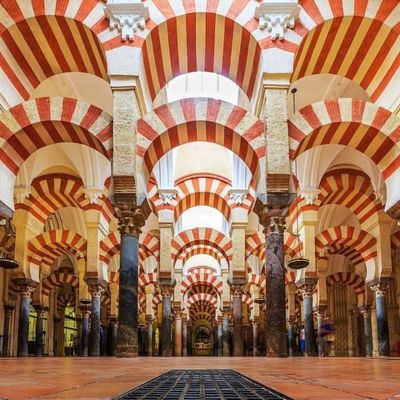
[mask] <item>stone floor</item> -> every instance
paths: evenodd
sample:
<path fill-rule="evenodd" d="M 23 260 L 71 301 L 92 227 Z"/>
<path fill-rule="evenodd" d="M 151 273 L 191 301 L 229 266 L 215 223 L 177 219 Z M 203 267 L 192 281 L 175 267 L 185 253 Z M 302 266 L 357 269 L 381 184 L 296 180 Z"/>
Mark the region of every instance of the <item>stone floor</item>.
<path fill-rule="evenodd" d="M 269 359 L 263 357 L 254 358 L 155 358 L 120 359 L 112 358 L 54 358 L 0 359 L 0 399 L 107 399 L 142 383 L 170 369 L 225 368 L 233 369 L 250 377 L 295 399 L 400 399 L 400 359 L 330 358 L 319 359 L 315 358 Z"/>

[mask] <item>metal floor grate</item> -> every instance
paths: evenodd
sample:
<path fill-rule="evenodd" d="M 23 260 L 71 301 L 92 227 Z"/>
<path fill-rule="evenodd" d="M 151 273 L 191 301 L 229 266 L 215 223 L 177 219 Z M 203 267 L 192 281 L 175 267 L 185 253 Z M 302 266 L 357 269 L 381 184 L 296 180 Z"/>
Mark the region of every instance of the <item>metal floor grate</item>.
<path fill-rule="evenodd" d="M 139 399 L 152 400 L 233 400 L 239 399 L 246 400 L 257 400 L 261 399 L 270 400 L 291 400 L 291 398 L 279 393 L 232 370 L 172 370 L 142 385 L 114 398 L 114 400 L 135 400 Z"/>

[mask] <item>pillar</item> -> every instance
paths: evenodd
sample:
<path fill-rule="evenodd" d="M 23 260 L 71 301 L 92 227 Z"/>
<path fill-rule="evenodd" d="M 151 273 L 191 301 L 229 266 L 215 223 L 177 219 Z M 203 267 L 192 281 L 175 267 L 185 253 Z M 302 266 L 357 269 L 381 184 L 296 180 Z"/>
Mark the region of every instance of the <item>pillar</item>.
<path fill-rule="evenodd" d="M 117 335 L 117 318 L 115 315 L 111 315 L 109 318 L 108 330 L 107 339 L 108 348 L 107 349 L 107 355 L 110 356 L 115 356 L 116 347 Z"/>
<path fill-rule="evenodd" d="M 223 312 L 223 324 L 222 328 L 223 332 L 223 343 L 222 347 L 223 351 L 223 356 L 228 358 L 230 354 L 229 347 L 229 309 L 224 309 Z"/>
<path fill-rule="evenodd" d="M 266 339 L 266 355 L 269 357 L 287 357 L 286 312 L 285 279 L 284 258 L 284 234 L 286 208 L 280 205 L 275 206 L 265 206 L 261 214 L 261 222 L 265 228 L 266 238 L 266 325 L 265 333 Z"/>
<path fill-rule="evenodd" d="M 44 335 L 44 320 L 46 309 L 42 306 L 37 306 L 36 305 L 35 310 L 37 314 L 36 322 L 35 337 L 35 345 L 34 352 L 35 356 L 39 356 L 37 357 L 43 356 L 44 348 L 43 333 Z"/>
<path fill-rule="evenodd" d="M 172 356 L 172 349 L 171 326 L 171 315 L 172 311 L 171 304 L 171 294 L 173 290 L 173 285 L 160 285 L 162 293 L 162 355 L 163 357 Z"/>
<path fill-rule="evenodd" d="M 175 313 L 175 328 L 174 349 L 174 353 L 175 357 L 181 357 L 182 355 L 182 313 L 180 310 L 176 310 Z"/>
<path fill-rule="evenodd" d="M 218 326 L 217 330 L 218 342 L 218 354 L 216 354 L 220 357 L 223 356 L 223 318 L 222 316 L 218 316 L 217 318 Z"/>
<path fill-rule="evenodd" d="M 188 341 L 187 322 L 187 317 L 186 315 L 182 315 L 182 355 L 183 357 L 187 357 L 188 355 Z"/>
<path fill-rule="evenodd" d="M 30 310 L 31 296 L 37 284 L 29 279 L 23 278 L 18 279 L 13 280 L 19 288 L 21 297 L 20 300 L 19 323 L 18 328 L 18 340 L 17 357 L 24 357 L 28 356 L 28 346 L 29 324 L 29 316 Z"/>
<path fill-rule="evenodd" d="M 121 235 L 119 293 L 118 326 L 116 352 L 117 357 L 136 357 L 138 353 L 138 255 L 140 227 L 144 225 L 145 219 L 143 211 L 139 208 L 130 208 L 124 209 L 117 212 L 119 223 L 119 227 Z"/>
<path fill-rule="evenodd" d="M 288 321 L 288 346 L 289 356 L 292 357 L 294 356 L 295 352 L 295 341 L 294 322 L 294 318 L 295 317 L 291 316 Z"/>
<path fill-rule="evenodd" d="M 90 284 L 90 281 L 88 281 L 89 291 L 91 295 L 91 326 L 89 342 L 89 356 L 96 357 L 100 356 L 100 333 L 101 325 L 100 321 L 101 315 L 101 295 L 104 289 L 103 284 L 96 283 Z"/>
<path fill-rule="evenodd" d="M 375 291 L 375 296 L 376 316 L 377 320 L 378 340 L 378 348 L 379 356 L 390 356 L 389 332 L 386 299 L 386 293 L 388 288 L 388 284 L 387 280 L 380 279 L 380 281 L 372 285 L 371 284 L 371 289 Z"/>
<path fill-rule="evenodd" d="M 325 355 L 324 342 L 322 339 L 322 334 L 321 329 L 322 331 L 322 326 L 326 317 L 327 306 L 325 305 L 319 305 L 317 309 L 317 324 L 318 344 L 318 356 L 321 357 Z"/>
<path fill-rule="evenodd" d="M 187 325 L 187 346 L 188 356 L 192 356 L 193 355 L 192 348 L 192 321 L 190 320 L 188 320 Z"/>
<path fill-rule="evenodd" d="M 3 357 L 8 357 L 10 354 L 10 326 L 11 316 L 13 311 L 15 307 L 11 305 L 4 304 L 4 312 L 3 333 L 2 354 Z"/>
<path fill-rule="evenodd" d="M 148 356 L 152 356 L 153 354 L 153 325 L 154 319 L 152 315 L 146 315 L 145 319 L 146 321 L 147 332 L 146 339 L 146 355 Z"/>
<path fill-rule="evenodd" d="M 260 325 L 259 318 L 255 316 L 252 322 L 252 336 L 253 342 L 252 347 L 253 345 L 253 356 L 255 357 L 259 355 L 259 329 Z"/>
<path fill-rule="evenodd" d="M 305 354 L 308 356 L 315 356 L 315 336 L 314 332 L 313 311 L 313 295 L 315 291 L 317 280 L 316 278 L 305 278 L 301 283 L 302 292 L 303 298 L 304 322 L 305 336 Z"/>
<path fill-rule="evenodd" d="M 80 353 L 81 357 L 87 357 L 89 353 L 89 324 L 90 308 L 89 304 L 84 304 L 86 305 L 80 305 L 82 321 L 81 319 L 81 328 L 80 349 Z"/>
<path fill-rule="evenodd" d="M 233 298 L 232 303 L 233 327 L 233 356 L 243 356 L 244 351 L 243 340 L 243 335 L 242 312 L 242 295 L 243 285 L 232 285 Z"/>
<path fill-rule="evenodd" d="M 365 338 L 365 353 L 367 357 L 372 357 L 373 355 L 373 348 L 372 331 L 372 327 L 370 315 L 370 307 L 369 305 L 365 305 L 360 307 L 360 311 L 363 317 L 364 336 Z"/>

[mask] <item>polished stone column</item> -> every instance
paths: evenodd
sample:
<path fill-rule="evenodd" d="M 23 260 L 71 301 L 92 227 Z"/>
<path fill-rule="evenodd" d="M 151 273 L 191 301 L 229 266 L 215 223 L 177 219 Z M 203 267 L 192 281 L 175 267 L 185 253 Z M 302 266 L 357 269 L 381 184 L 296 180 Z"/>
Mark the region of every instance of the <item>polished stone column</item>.
<path fill-rule="evenodd" d="M 259 319 L 258 317 L 254 317 L 252 323 L 252 338 L 253 356 L 255 357 L 259 355 L 259 330 L 260 324 Z"/>
<path fill-rule="evenodd" d="M 304 321 L 305 337 L 305 356 L 315 356 L 315 336 L 314 332 L 313 311 L 313 295 L 315 291 L 317 280 L 316 278 L 306 278 L 301 282 L 301 286 L 303 299 Z"/>
<path fill-rule="evenodd" d="M 37 314 L 35 332 L 35 343 L 34 354 L 38 357 L 43 356 L 44 348 L 43 333 L 44 335 L 44 321 L 45 313 L 47 310 L 45 307 L 41 306 L 34 306 L 35 310 Z"/>
<path fill-rule="evenodd" d="M 243 356 L 248 356 L 249 354 L 249 341 L 248 343 L 249 338 L 248 331 L 249 326 L 247 324 L 243 324 L 242 329 L 243 335 L 243 342 L 242 340 L 243 346 Z"/>
<path fill-rule="evenodd" d="M 233 356 L 243 356 L 244 351 L 243 340 L 242 312 L 242 295 L 243 285 L 232 285 L 231 287 L 233 299 L 232 300 L 233 329 Z"/>
<path fill-rule="evenodd" d="M 218 342 L 218 350 L 217 354 L 220 358 L 223 354 L 223 318 L 222 316 L 218 316 L 217 318 L 218 324 L 217 332 Z"/>
<path fill-rule="evenodd" d="M 165 357 L 172 356 L 172 348 L 171 325 L 171 316 L 172 312 L 171 301 L 171 294 L 173 289 L 173 285 L 160 285 L 162 294 L 162 356 Z"/>
<path fill-rule="evenodd" d="M 321 357 L 325 355 L 325 351 L 322 338 L 322 331 L 321 333 L 322 326 L 326 317 L 327 306 L 325 305 L 319 305 L 317 309 L 317 323 L 318 343 L 318 356 Z"/>
<path fill-rule="evenodd" d="M 190 320 L 188 320 L 187 325 L 187 346 L 188 356 L 192 356 L 193 355 L 192 346 L 192 321 Z"/>
<path fill-rule="evenodd" d="M 80 305 L 82 321 L 81 322 L 81 328 L 80 349 L 80 356 L 83 357 L 88 357 L 89 351 L 89 326 L 90 307 L 89 303 L 88 305 Z"/>
<path fill-rule="evenodd" d="M 269 357 L 287 357 L 286 312 L 285 279 L 284 258 L 284 234 L 286 209 L 280 206 L 272 207 L 264 207 L 261 217 L 261 222 L 265 228 L 266 238 L 266 326 L 265 334 L 266 336 L 266 355 Z"/>
<path fill-rule="evenodd" d="M 146 347 L 146 355 L 148 356 L 152 356 L 153 354 L 153 325 L 154 319 L 152 315 L 146 315 L 147 336 Z"/>
<path fill-rule="evenodd" d="M 21 297 L 20 302 L 19 320 L 18 331 L 18 342 L 17 357 L 24 357 L 28 356 L 28 347 L 29 325 L 29 316 L 30 310 L 31 296 L 37 284 L 29 279 L 23 278 L 18 279 L 13 280 L 19 288 Z"/>
<path fill-rule="evenodd" d="M 101 296 L 104 289 L 103 285 L 98 283 L 92 284 L 88 283 L 89 287 L 89 291 L 91 295 L 91 326 L 89 344 L 89 356 L 96 357 L 100 356 L 100 333 L 101 325 L 100 321 L 101 315 Z"/>
<path fill-rule="evenodd" d="M 294 356 L 295 352 L 295 341 L 294 322 L 294 318 L 295 317 L 291 316 L 288 321 L 288 346 L 289 356 L 292 357 Z"/>
<path fill-rule="evenodd" d="M 381 279 L 382 280 L 372 285 L 371 284 L 371 289 L 375 291 L 375 296 L 376 316 L 377 320 L 378 340 L 378 348 L 379 356 L 390 356 L 389 332 L 386 299 L 386 293 L 389 287 L 387 280 Z"/>
<path fill-rule="evenodd" d="M 107 355 L 110 356 L 115 356 L 116 345 L 117 335 L 117 317 L 114 315 L 110 315 L 108 324 L 107 333 Z"/>
<path fill-rule="evenodd" d="M 187 350 L 188 345 L 187 328 L 187 317 L 188 316 L 184 315 L 182 317 L 182 355 L 183 357 L 187 357 L 188 353 L 188 348 Z"/>
<path fill-rule="evenodd" d="M 224 357 L 228 357 L 230 356 L 229 345 L 229 310 L 224 308 L 223 313 L 223 327 L 222 325 L 223 333 L 223 347 L 222 345 L 223 351 L 223 355 Z"/>
<path fill-rule="evenodd" d="M 116 352 L 117 357 L 138 357 L 138 257 L 140 227 L 144 225 L 145 221 L 145 217 L 142 208 L 137 208 L 123 207 L 117 210 L 117 214 L 121 236 L 120 262 L 119 281 L 119 299 L 118 326 Z"/>
<path fill-rule="evenodd" d="M 181 310 L 176 310 L 174 314 L 175 314 L 175 323 L 174 321 L 175 327 L 174 348 L 174 353 L 175 357 L 181 357 L 182 355 L 182 314 Z"/>
<path fill-rule="evenodd" d="M 372 357 L 373 355 L 373 346 L 372 331 L 372 327 L 370 315 L 370 307 L 369 305 L 366 305 L 359 307 L 361 313 L 363 317 L 364 335 L 365 339 L 365 353 L 367 357 Z"/>
<path fill-rule="evenodd" d="M 2 354 L 3 357 L 8 357 L 10 353 L 9 343 L 10 337 L 10 324 L 12 313 L 15 307 L 11 305 L 4 304 L 4 310 L 3 333 Z"/>

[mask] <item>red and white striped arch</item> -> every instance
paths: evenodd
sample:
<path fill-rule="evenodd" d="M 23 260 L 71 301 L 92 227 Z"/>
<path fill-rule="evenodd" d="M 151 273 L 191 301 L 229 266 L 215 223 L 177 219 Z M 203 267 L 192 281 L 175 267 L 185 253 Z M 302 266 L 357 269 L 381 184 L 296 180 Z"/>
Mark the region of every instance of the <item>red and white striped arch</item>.
<path fill-rule="evenodd" d="M 160 293 L 156 294 L 153 298 L 152 303 L 152 307 L 155 312 L 157 312 L 158 304 L 160 304 L 162 301 L 162 295 Z"/>
<path fill-rule="evenodd" d="M 254 305 L 252 298 L 249 294 L 242 294 L 242 303 L 247 305 L 250 308 L 248 309 L 253 309 Z"/>
<path fill-rule="evenodd" d="M 36 151 L 51 144 L 68 142 L 84 144 L 98 151 L 108 158 L 112 156 L 112 117 L 97 107 L 75 99 L 55 97 L 42 97 L 18 105 L 0 114 L 0 163 L 15 176 L 23 162 Z"/>
<path fill-rule="evenodd" d="M 257 274 L 250 273 L 249 275 L 248 273 L 248 278 L 247 283 L 249 286 L 254 285 L 258 286 L 261 289 L 265 289 L 266 282 L 264 276 Z"/>
<path fill-rule="evenodd" d="M 188 298 L 188 299 L 186 304 L 188 309 L 189 308 L 195 303 L 199 301 L 209 302 L 210 304 L 216 308 L 218 304 L 218 299 L 215 297 L 207 293 L 198 293 Z"/>
<path fill-rule="evenodd" d="M 144 70 L 151 98 L 154 100 L 159 91 L 173 78 L 182 74 L 197 71 L 203 71 L 212 72 L 226 76 L 233 81 L 251 98 L 254 92 L 261 62 L 261 47 L 257 40 L 257 36 L 266 37 L 266 34 L 258 30 L 253 35 L 250 31 L 255 31 L 258 24 L 254 17 L 255 4 L 246 1 L 240 2 L 233 0 L 220 0 L 209 2 L 190 2 L 179 0 L 172 2 L 166 2 L 155 0 L 149 4 L 150 12 L 152 21 L 146 25 L 150 31 L 146 36 L 142 48 L 142 55 Z"/>
<path fill-rule="evenodd" d="M 99 257 L 101 261 L 108 265 L 113 257 L 120 253 L 120 236 L 119 232 L 115 231 L 116 232 L 112 232 L 107 236 L 99 243 L 100 253 Z"/>
<path fill-rule="evenodd" d="M 400 135 L 400 119 L 386 109 L 365 101 L 350 99 L 335 99 L 318 102 L 307 106 L 295 113 L 289 121 L 290 153 L 291 158 L 294 159 L 303 152 L 314 147 L 327 144 L 338 144 L 352 147 L 366 155 L 378 166 L 385 180 L 397 171 L 400 164 L 399 143 Z"/>
<path fill-rule="evenodd" d="M 139 260 L 142 264 L 147 257 L 154 256 L 158 261 L 160 256 L 160 242 L 159 238 L 148 232 L 141 234 L 139 238 Z"/>
<path fill-rule="evenodd" d="M 171 253 L 171 257 L 175 265 L 175 263 L 186 250 L 196 245 L 204 245 L 213 247 L 221 253 L 222 253 L 225 259 L 230 260 L 232 256 L 232 243 L 230 238 L 218 231 L 210 228 L 195 228 L 180 233 L 174 237 L 171 243 L 172 250 Z"/>
<path fill-rule="evenodd" d="M 299 238 L 295 235 L 293 233 L 285 231 L 284 236 L 284 248 L 285 254 L 292 258 L 300 255 L 303 250 L 303 244 Z"/>
<path fill-rule="evenodd" d="M 326 281 L 327 287 L 329 287 L 339 282 L 345 283 L 352 287 L 356 294 L 361 294 L 365 293 L 365 281 L 363 277 L 353 273 L 349 272 L 337 272 L 339 273 L 332 274 L 326 277 Z"/>
<path fill-rule="evenodd" d="M 217 271 L 212 267 L 208 266 L 194 266 L 190 268 L 185 272 L 189 275 L 194 274 L 205 273 L 212 274 L 216 274 Z"/>
<path fill-rule="evenodd" d="M 75 275 L 69 271 L 56 271 L 43 280 L 42 287 L 42 291 L 45 296 L 49 295 L 52 289 L 53 289 L 57 286 L 68 285 L 72 286 L 73 288 L 77 288 L 79 285 L 79 278 Z"/>
<path fill-rule="evenodd" d="M 265 261 L 265 236 L 260 232 L 256 232 L 250 235 L 246 235 L 245 244 L 245 253 L 246 259 L 252 254 L 258 257 L 263 261 Z M 262 247 L 264 247 L 264 251 L 261 251 Z"/>
<path fill-rule="evenodd" d="M 40 234 L 28 242 L 28 261 L 35 265 L 40 266 L 42 263 L 51 266 L 56 259 L 63 255 L 72 255 L 78 258 L 85 258 L 87 250 L 87 240 L 77 233 L 69 230 L 53 230 Z"/>
<path fill-rule="evenodd" d="M 119 271 L 109 271 L 108 274 L 108 279 L 109 283 L 114 283 L 118 284 L 119 282 Z"/>
<path fill-rule="evenodd" d="M 223 283 L 221 279 L 214 274 L 206 272 L 202 272 L 200 273 L 192 274 L 185 276 L 181 283 L 181 291 L 183 295 L 188 290 L 193 286 L 200 285 L 208 285 L 212 287 L 217 291 L 221 296 Z"/>
<path fill-rule="evenodd" d="M 63 293 L 58 295 L 57 298 L 57 307 L 59 311 L 63 311 L 67 307 L 74 307 L 76 302 L 76 293 L 74 292 L 71 292 L 67 293 Z"/>
<path fill-rule="evenodd" d="M 38 177 L 32 181 L 30 193 L 28 197 L 23 199 L 23 202 L 15 204 L 15 208 L 26 210 L 42 223 L 46 221 L 49 215 L 61 208 L 70 207 L 80 208 L 85 211 L 93 209 L 99 210 L 107 221 L 110 222 L 114 214 L 113 207 L 107 196 L 103 195 L 96 203 L 91 203 L 84 193 L 85 188 L 81 179 L 74 176 L 63 174 L 51 174 Z"/>
<path fill-rule="evenodd" d="M 150 175 L 155 165 L 161 157 L 174 148 L 187 143 L 198 141 L 204 141 L 218 144 L 237 154 L 249 168 L 255 178 L 260 174 L 263 164 L 262 160 L 265 156 L 264 123 L 246 110 L 220 100 L 200 98 L 177 101 L 158 107 L 137 122 L 138 141 L 136 147 L 139 165 L 147 177 Z"/>
<path fill-rule="evenodd" d="M 229 260 L 225 258 L 224 254 L 212 245 L 198 244 L 188 248 L 179 255 L 183 265 L 192 257 L 200 254 L 205 255 L 209 255 L 215 259 L 219 262 L 221 266 L 228 266 Z"/>
<path fill-rule="evenodd" d="M 361 224 L 365 223 L 375 214 L 384 208 L 381 202 L 377 201 L 369 176 L 360 171 L 349 169 L 341 169 L 329 172 L 325 174 L 320 184 L 320 192 L 318 199 L 320 206 L 328 204 L 334 204 L 341 205 L 351 210 L 358 218 Z"/>
<path fill-rule="evenodd" d="M 391 235 L 391 246 L 392 252 L 396 251 L 400 246 L 400 231 L 396 232 Z"/>
<path fill-rule="evenodd" d="M 355 265 L 372 260 L 377 256 L 377 239 L 367 232 L 350 226 L 338 226 L 327 229 L 316 236 L 315 242 L 317 255 L 323 257 L 327 254 L 341 254 L 350 259 Z"/>
<path fill-rule="evenodd" d="M 150 284 L 152 284 L 157 285 L 158 281 L 157 279 L 158 279 L 157 273 L 149 273 L 145 274 L 143 273 L 139 275 L 138 282 L 139 287 L 144 287 Z"/>
<path fill-rule="evenodd" d="M 301 4 L 300 23 L 302 28 L 296 38 L 296 42 L 300 44 L 297 50 L 294 63 L 293 82 L 305 76 L 320 74 L 333 74 L 345 77 L 352 80 L 365 90 L 373 101 L 383 102 L 386 93 L 390 100 L 384 102 L 388 104 L 395 99 L 394 93 L 389 93 L 399 76 L 400 64 L 399 52 L 400 46 L 398 23 L 399 19 L 398 2 L 394 0 L 360 1 L 336 0 L 303 0 Z"/>
<path fill-rule="evenodd" d="M 120 34 L 117 30 L 109 30 L 109 23 L 104 14 L 104 3 L 97 0 L 76 0 L 54 1 L 20 0 L 11 0 L 0 3 L 0 75 L 3 82 L 13 89 L 12 103 L 15 104 L 28 99 L 35 88 L 46 79 L 57 74 L 69 72 L 80 72 L 92 74 L 107 80 L 107 64 L 105 52 L 123 44 Z"/>

